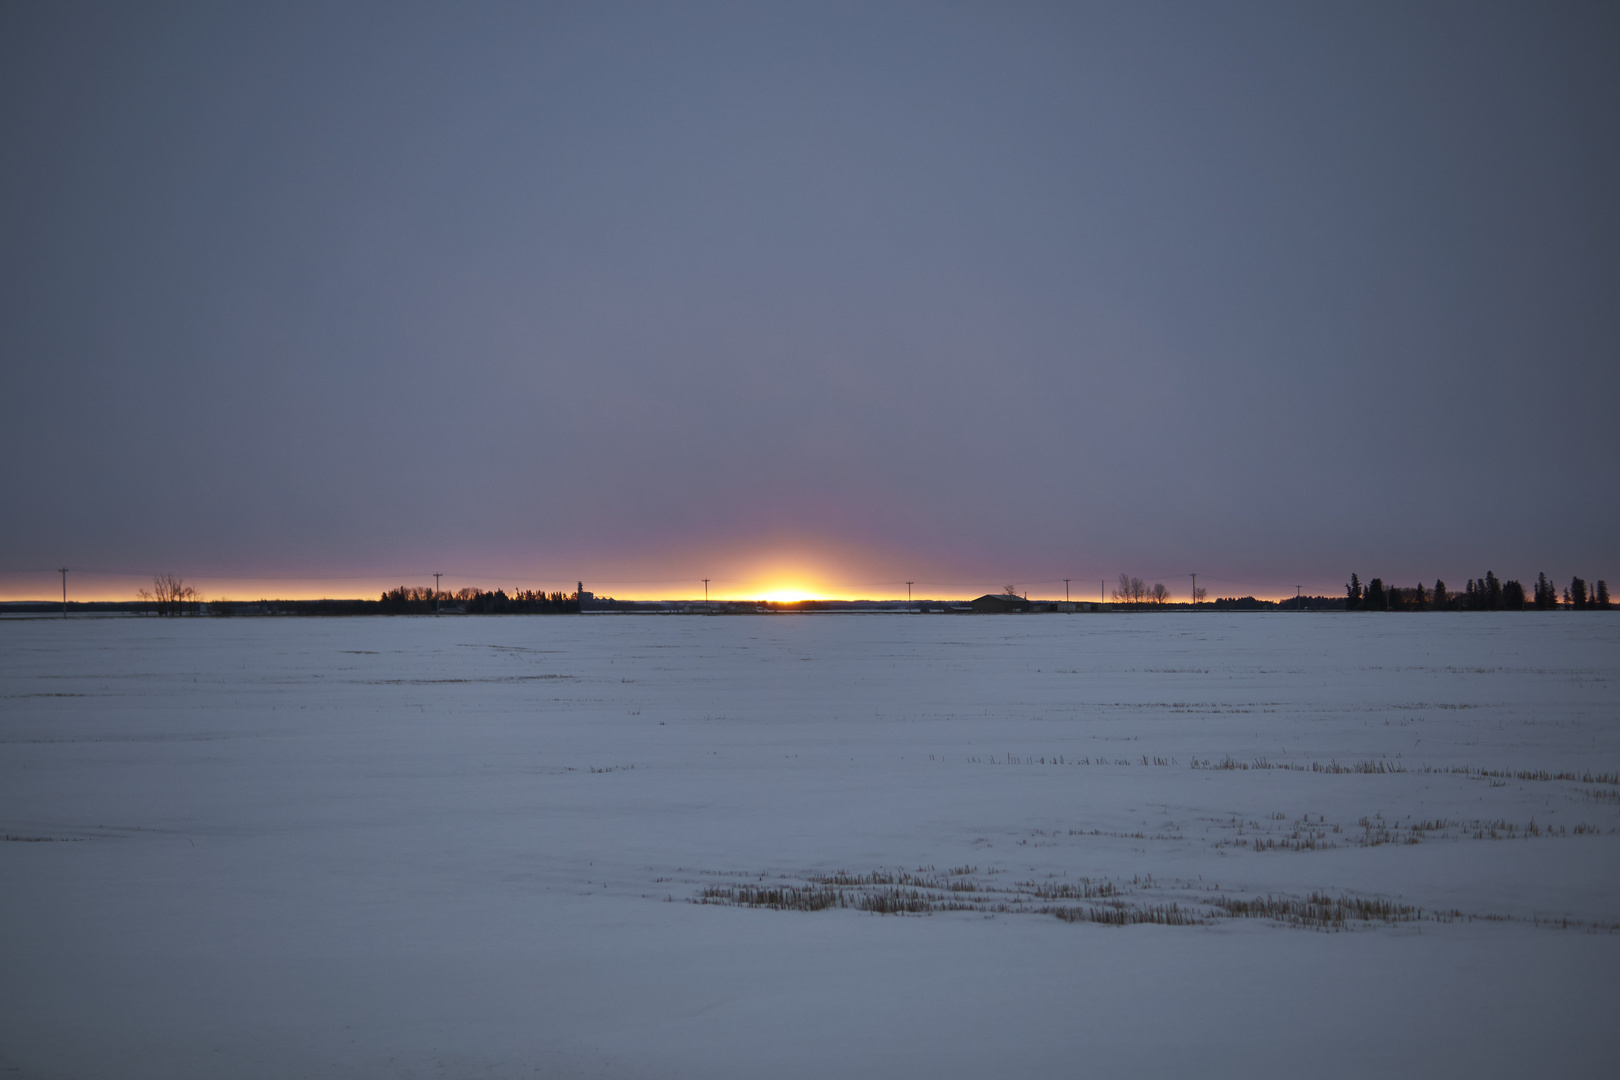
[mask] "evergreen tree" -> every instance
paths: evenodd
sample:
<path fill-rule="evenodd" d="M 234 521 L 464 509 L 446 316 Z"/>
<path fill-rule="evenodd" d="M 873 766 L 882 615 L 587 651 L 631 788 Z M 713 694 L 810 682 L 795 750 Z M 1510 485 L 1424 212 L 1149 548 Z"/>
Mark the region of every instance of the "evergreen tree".
<path fill-rule="evenodd" d="M 1599 580 L 1596 587 L 1595 605 L 1601 609 L 1606 609 L 1610 608 L 1611 604 L 1608 588 L 1605 580 Z"/>
<path fill-rule="evenodd" d="M 1587 605 L 1587 599 L 1586 584 L 1584 580 L 1578 577 L 1574 577 L 1566 592 L 1566 601 L 1576 610 L 1583 610 Z"/>
<path fill-rule="evenodd" d="M 1363 603 L 1365 610 L 1374 611 L 1380 611 L 1387 610 L 1387 600 L 1381 578 L 1374 578 L 1367 585 Z"/>
<path fill-rule="evenodd" d="M 1508 610 L 1520 611 L 1525 609 L 1526 605 L 1525 591 L 1521 583 L 1515 579 L 1505 583 L 1502 587 L 1502 607 Z"/>
<path fill-rule="evenodd" d="M 1347 586 L 1347 610 L 1358 610 L 1361 606 L 1363 594 L 1363 590 L 1357 574 L 1352 573 L 1350 582 Z"/>
<path fill-rule="evenodd" d="M 1420 580 L 1413 590 L 1413 605 L 1415 609 L 1420 611 L 1427 610 L 1429 601 L 1429 596 Z"/>
<path fill-rule="evenodd" d="M 1440 579 L 1437 579 L 1434 586 L 1432 603 L 1435 610 L 1445 610 L 1449 603 L 1449 596 L 1444 581 Z"/>
<path fill-rule="evenodd" d="M 1502 590 L 1500 581 L 1496 578 L 1493 572 L 1488 571 L 1483 582 L 1483 605 L 1486 610 L 1499 610 L 1502 602 Z"/>
<path fill-rule="evenodd" d="M 1543 571 L 1538 576 L 1535 586 L 1534 599 L 1535 607 L 1539 610 L 1549 610 L 1557 606 L 1557 594 L 1555 586 L 1548 579 Z"/>

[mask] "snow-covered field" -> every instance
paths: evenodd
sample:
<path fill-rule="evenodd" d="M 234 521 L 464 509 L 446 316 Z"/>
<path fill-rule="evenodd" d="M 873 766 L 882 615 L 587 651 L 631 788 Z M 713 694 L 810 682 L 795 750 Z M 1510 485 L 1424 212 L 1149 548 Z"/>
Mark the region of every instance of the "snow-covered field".
<path fill-rule="evenodd" d="M 1620 618 L 1603 614 L 1211 615 L 136 619 L 0 620 L 0 1065 L 0 1076 L 79 1077 L 1440 1076 L 1608 1075 L 1620 1043 Z"/>

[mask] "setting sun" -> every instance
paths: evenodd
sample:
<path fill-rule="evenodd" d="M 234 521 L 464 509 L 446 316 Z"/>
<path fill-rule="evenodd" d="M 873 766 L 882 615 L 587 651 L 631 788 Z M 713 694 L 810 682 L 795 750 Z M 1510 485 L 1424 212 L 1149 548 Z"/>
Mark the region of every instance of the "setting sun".
<path fill-rule="evenodd" d="M 765 590 L 759 595 L 759 599 L 770 602 L 785 603 L 792 603 L 817 598 L 815 594 L 800 588 L 788 587 L 779 587 Z"/>

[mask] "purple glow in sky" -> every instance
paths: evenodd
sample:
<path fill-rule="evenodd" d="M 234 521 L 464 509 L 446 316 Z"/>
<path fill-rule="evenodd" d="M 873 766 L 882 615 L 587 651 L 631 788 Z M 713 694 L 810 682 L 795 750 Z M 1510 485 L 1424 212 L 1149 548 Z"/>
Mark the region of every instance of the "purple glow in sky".
<path fill-rule="evenodd" d="M 449 5 L 6 5 L 0 18 L 0 345 L 8 406 L 0 434 L 0 595 L 54 596 L 58 564 L 102 570 L 108 595 L 127 595 L 154 570 L 309 594 L 445 569 L 469 584 L 599 584 L 622 595 L 693 595 L 705 575 L 740 589 L 790 580 L 836 595 L 973 595 L 1011 582 L 1045 594 L 1126 571 L 1184 590 L 1190 570 L 1216 595 L 1335 591 L 1353 569 L 1407 583 L 1483 575 L 1618 578 L 1615 402 L 1620 383 L 1620 13 L 1611 5 Z"/>

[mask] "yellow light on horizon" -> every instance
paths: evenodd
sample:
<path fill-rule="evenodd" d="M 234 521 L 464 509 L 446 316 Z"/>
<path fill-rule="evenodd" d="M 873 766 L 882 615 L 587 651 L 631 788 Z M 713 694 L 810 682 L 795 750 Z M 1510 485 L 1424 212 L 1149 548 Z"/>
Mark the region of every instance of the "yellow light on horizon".
<path fill-rule="evenodd" d="M 817 599 L 817 595 L 804 589 L 791 587 L 778 587 L 766 590 L 759 594 L 758 598 L 767 602 L 788 603 L 794 603 L 806 600 Z"/>

